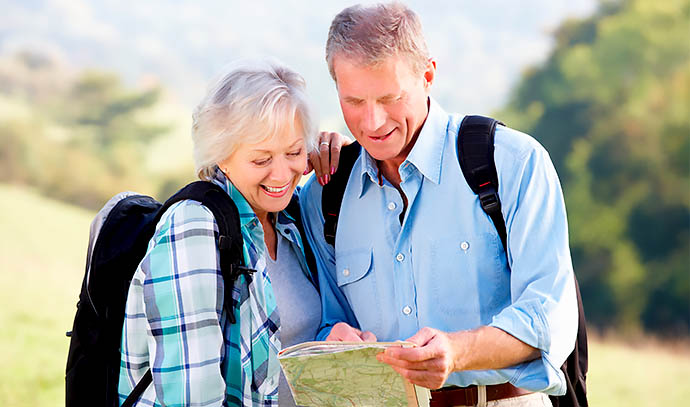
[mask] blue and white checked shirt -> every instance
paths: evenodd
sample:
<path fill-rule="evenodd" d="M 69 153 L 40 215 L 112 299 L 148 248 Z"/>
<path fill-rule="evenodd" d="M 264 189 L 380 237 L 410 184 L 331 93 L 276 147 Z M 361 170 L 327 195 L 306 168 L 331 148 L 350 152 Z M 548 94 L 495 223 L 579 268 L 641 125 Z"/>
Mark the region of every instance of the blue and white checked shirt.
<path fill-rule="evenodd" d="M 507 369 L 457 372 L 450 375 L 446 384 L 459 386 L 496 384 L 508 382 L 525 389 L 563 395 L 566 383 L 559 368 L 574 347 L 578 321 L 573 274 L 568 241 L 567 219 L 560 184 L 547 152 L 533 138 L 502 126 L 497 127 L 495 139 L 495 158 L 499 179 L 499 193 L 508 236 L 508 267 L 501 241 L 491 220 L 482 210 L 477 197 L 467 185 L 458 162 L 456 142 L 461 116 L 448 114 L 432 99 L 429 113 L 415 145 L 399 169 L 402 188 L 409 202 L 402 226 L 399 219 L 404 204 L 399 193 L 387 180 L 379 186 L 375 161 L 364 151 L 353 167 L 340 212 L 335 250 L 323 240 L 322 187 L 312 178 L 305 186 L 300 197 L 307 238 L 316 254 L 322 298 L 322 325 L 317 338 L 324 339 L 334 324 L 341 321 L 373 332 L 381 341 L 404 340 L 426 326 L 448 332 L 471 329 L 484 325 L 497 327 L 541 351 L 542 358 Z"/>
<path fill-rule="evenodd" d="M 265 248 L 261 224 L 246 201 L 218 169 L 215 182 L 226 190 L 238 207 L 244 244 L 245 263 L 257 271 L 248 286 L 242 275 L 235 285 L 232 298 L 239 304 L 235 309 L 237 324 L 230 324 L 223 307 L 223 282 L 216 243 L 217 225 L 211 212 L 197 201 L 187 200 L 173 205 L 162 217 L 145 255 L 134 275 L 128 296 L 123 330 L 119 390 L 121 404 L 148 369 L 152 367 L 153 383 L 143 394 L 136 406 L 277 406 L 279 374 L 277 353 L 280 349 L 278 330 L 280 323 L 273 291 L 265 267 Z M 304 258 L 302 242 L 294 222 L 284 211 L 277 216 L 276 230 L 290 242 L 305 273 L 311 279 Z"/>

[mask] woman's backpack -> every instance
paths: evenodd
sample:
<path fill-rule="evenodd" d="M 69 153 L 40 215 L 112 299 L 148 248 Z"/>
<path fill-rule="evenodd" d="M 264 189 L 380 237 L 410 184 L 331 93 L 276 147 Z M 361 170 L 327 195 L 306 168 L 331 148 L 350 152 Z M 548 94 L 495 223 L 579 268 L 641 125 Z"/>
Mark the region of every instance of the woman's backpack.
<path fill-rule="evenodd" d="M 97 215 L 91 225 L 85 275 L 83 280 L 72 331 L 66 334 L 71 338 L 66 369 L 66 407 L 117 407 L 119 403 L 118 396 L 118 385 L 120 365 L 120 346 L 127 295 L 132 277 L 145 253 L 160 218 L 171 205 L 182 200 L 190 199 L 199 201 L 212 212 L 218 226 L 218 245 L 220 252 L 220 264 L 224 282 L 225 301 L 224 306 L 231 322 L 235 323 L 231 294 L 234 282 L 240 274 L 245 274 L 249 279 L 252 271 L 243 264 L 243 244 L 237 208 L 227 193 L 220 187 L 210 182 L 198 181 L 186 186 L 162 204 L 150 197 L 129 192 L 118 194 L 109 201 Z M 131 406 L 141 395 L 151 381 L 150 369 L 122 406 Z"/>

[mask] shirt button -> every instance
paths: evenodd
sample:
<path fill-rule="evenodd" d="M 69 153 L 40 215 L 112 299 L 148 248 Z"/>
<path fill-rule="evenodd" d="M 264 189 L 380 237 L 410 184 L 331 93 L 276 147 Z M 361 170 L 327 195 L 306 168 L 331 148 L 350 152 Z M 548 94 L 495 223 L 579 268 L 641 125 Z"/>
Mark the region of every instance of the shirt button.
<path fill-rule="evenodd" d="M 396 204 L 394 202 L 390 202 L 387 207 L 388 207 L 388 209 L 392 211 L 393 210 L 396 208 Z"/>
<path fill-rule="evenodd" d="M 402 311 L 405 315 L 409 315 L 412 311 L 411 307 L 407 306 L 405 306 L 402 310 Z"/>
<path fill-rule="evenodd" d="M 396 259 L 398 262 L 402 262 L 404 259 L 404 255 L 402 253 L 398 253 L 396 257 Z"/>
<path fill-rule="evenodd" d="M 469 247 L 469 243 L 467 241 L 463 241 L 460 245 L 461 249 L 465 251 L 467 251 Z"/>
<path fill-rule="evenodd" d="M 347 277 L 347 275 L 348 277 L 350 273 L 349 269 L 344 269 L 342 273 L 343 273 L 343 275 Z"/>

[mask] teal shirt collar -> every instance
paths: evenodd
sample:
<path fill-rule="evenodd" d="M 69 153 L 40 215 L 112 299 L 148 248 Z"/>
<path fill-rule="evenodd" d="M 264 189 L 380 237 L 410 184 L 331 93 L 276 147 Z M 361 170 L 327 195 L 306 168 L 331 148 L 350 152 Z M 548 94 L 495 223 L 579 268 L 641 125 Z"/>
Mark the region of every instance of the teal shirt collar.
<path fill-rule="evenodd" d="M 249 204 L 243 196 L 219 168 L 217 168 L 212 181 L 213 182 L 218 185 L 226 191 L 237 207 L 240 217 L 240 223 L 243 228 L 253 226 L 253 223 L 259 223 L 258 218 Z"/>

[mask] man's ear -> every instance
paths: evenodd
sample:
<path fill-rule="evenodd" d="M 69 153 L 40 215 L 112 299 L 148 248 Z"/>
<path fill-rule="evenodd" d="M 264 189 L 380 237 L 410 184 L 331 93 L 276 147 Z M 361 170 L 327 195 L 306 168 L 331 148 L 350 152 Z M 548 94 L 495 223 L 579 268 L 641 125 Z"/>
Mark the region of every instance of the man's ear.
<path fill-rule="evenodd" d="M 429 58 L 426 68 L 423 75 L 424 81 L 425 90 L 429 91 L 433 82 L 435 78 L 436 66 L 436 62 L 433 58 Z"/>

